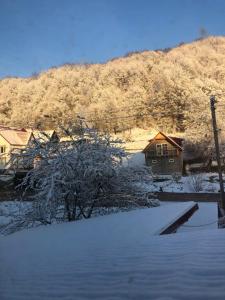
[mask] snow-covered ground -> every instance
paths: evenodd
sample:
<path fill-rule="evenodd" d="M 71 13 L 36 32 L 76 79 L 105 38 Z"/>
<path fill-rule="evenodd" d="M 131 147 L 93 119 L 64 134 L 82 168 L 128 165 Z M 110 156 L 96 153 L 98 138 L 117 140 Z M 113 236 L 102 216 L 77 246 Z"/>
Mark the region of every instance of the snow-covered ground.
<path fill-rule="evenodd" d="M 116 217 L 120 219 L 122 218 L 127 227 L 133 224 L 128 225 L 130 216 L 132 216 L 132 222 L 138 222 L 138 230 L 141 230 L 139 226 L 142 226 L 144 231 L 146 224 L 146 219 L 148 219 L 147 223 L 149 228 L 148 231 L 151 234 L 158 234 L 166 228 L 192 207 L 195 203 L 191 201 L 190 202 L 172 203 L 165 203 L 165 205 L 157 207 L 153 210 L 145 209 L 140 209 L 140 208 L 130 212 L 130 214 L 118 213 L 118 209 L 117 211 L 116 208 L 112 208 L 111 214 L 116 214 Z M 4 202 L 0 202 L 0 233 L 1 231 L 1 227 L 8 224 L 13 221 L 13 219 L 19 215 L 21 209 L 30 206 L 30 202 L 8 201 Z M 112 216 L 108 220 L 110 225 L 110 220 L 116 218 Z M 143 222 L 138 219 L 143 215 Z M 123 231 L 123 228 L 119 229 Z M 99 217 L 99 215 L 96 216 Z"/>
<path fill-rule="evenodd" d="M 26 230 L 1 238 L 0 257 L 0 300 L 41 300 L 58 299 L 62 300 L 85 299 L 168 299 L 186 300 L 193 299 L 199 300 L 224 299 L 225 291 L 224 281 L 225 275 L 225 245 L 224 230 L 218 229 L 175 234 L 163 236 L 154 235 L 153 225 L 159 223 L 157 210 L 171 207 L 173 204 L 165 204 L 161 207 L 148 209 L 143 209 L 75 222 L 41 227 L 34 229 Z"/>
<path fill-rule="evenodd" d="M 184 226 L 180 227 L 178 231 L 190 231 L 202 229 L 217 228 L 217 203 L 210 203 L 198 203 L 199 208 Z M 0 232 L 2 227 L 10 223 L 16 217 L 17 217 L 21 210 L 25 207 L 30 206 L 30 202 L 10 201 L 4 201 L 0 203 Z M 177 203 L 169 202 L 160 202 L 160 206 L 169 205 L 167 211 L 165 221 L 168 220 L 175 212 L 175 218 L 177 214 L 178 215 L 181 210 L 185 209 L 185 203 L 178 204 L 180 203 L 176 202 Z M 106 214 L 118 213 L 119 209 L 115 207 L 110 209 Z M 200 226 L 198 225 L 208 224 L 209 222 L 210 224 L 206 226 Z M 157 218 L 157 215 L 154 214 L 153 219 Z M 159 213 L 161 208 L 159 208 L 158 211 Z M 187 209 L 189 205 L 187 202 Z M 214 222 L 213 224 L 210 223 Z M 176 212 L 173 211 L 176 210 Z M 169 214 L 170 211 L 170 216 Z"/>
<path fill-rule="evenodd" d="M 178 179 L 171 176 L 166 176 L 162 177 L 158 176 L 154 176 L 153 182 L 145 182 L 138 184 L 143 190 L 151 192 L 156 192 L 161 191 L 165 192 L 186 193 L 216 193 L 220 190 L 219 186 L 218 175 L 215 173 L 203 173 L 194 175 L 187 176 L 183 176 Z"/>

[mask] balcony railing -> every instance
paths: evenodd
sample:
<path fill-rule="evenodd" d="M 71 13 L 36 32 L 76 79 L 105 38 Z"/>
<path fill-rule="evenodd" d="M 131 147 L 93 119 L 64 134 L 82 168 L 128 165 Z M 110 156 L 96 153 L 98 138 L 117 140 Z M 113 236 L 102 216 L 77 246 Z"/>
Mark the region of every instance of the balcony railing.
<path fill-rule="evenodd" d="M 172 150 L 167 150 L 160 152 L 152 151 L 148 151 L 147 153 L 147 157 L 151 158 L 160 157 L 173 157 L 178 156 L 178 153 L 176 149 Z"/>

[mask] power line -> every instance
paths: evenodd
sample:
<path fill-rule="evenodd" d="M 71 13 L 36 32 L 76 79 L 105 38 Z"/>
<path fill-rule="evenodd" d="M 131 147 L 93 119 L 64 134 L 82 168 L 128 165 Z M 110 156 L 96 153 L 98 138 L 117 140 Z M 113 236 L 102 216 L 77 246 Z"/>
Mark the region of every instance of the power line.
<path fill-rule="evenodd" d="M 178 112 L 173 115 L 174 114 L 168 113 L 166 114 L 162 112 L 158 112 L 150 111 L 151 110 L 151 109 L 148 104 L 140 105 L 138 105 L 134 107 L 126 108 L 121 107 L 120 109 L 112 110 L 106 110 L 99 113 L 105 114 L 109 114 L 109 116 L 107 117 L 101 118 L 99 117 L 93 118 L 93 114 L 77 113 L 77 115 L 79 118 L 91 123 L 96 122 L 100 122 L 104 121 L 105 123 L 109 123 L 113 121 L 114 120 L 124 120 L 134 118 L 138 118 L 142 117 L 147 116 L 154 119 L 155 117 L 159 118 L 160 117 L 169 118 L 174 117 L 176 118 L 178 114 L 184 115 Z M 114 114 L 120 113 L 122 112 L 127 113 L 131 111 L 140 110 L 140 109 L 149 111 L 148 113 L 142 113 L 140 112 L 132 115 L 124 116 L 125 115 L 121 116 L 115 115 L 117 116 L 111 116 Z M 193 108 L 193 111 L 197 111 L 195 110 L 199 108 L 204 114 L 204 109 L 208 109 L 208 105 L 204 104 L 206 105 L 202 105 L 197 108 Z M 202 97 L 193 97 L 193 99 L 201 99 L 205 96 L 200 96 Z M 152 99 L 153 102 L 157 99 Z M 184 114 L 185 117 L 185 112 Z"/>
<path fill-rule="evenodd" d="M 151 117 L 149 116 L 152 116 L 148 113 L 149 114 L 137 114 L 125 116 L 110 117 L 103 119 L 104 118 L 99 119 L 101 118 L 97 119 L 91 119 L 88 121 L 101 121 L 105 120 L 106 121 L 111 120 L 126 119 L 138 117 L 147 116 Z M 89 120 L 85 118 L 86 122 L 87 121 Z"/>
<path fill-rule="evenodd" d="M 208 223 L 197 225 L 180 225 L 183 227 L 191 227 L 189 228 L 197 227 L 201 227 L 208 226 L 213 224 L 218 223 L 218 220 Z"/>
<path fill-rule="evenodd" d="M 142 109 L 148 109 L 150 108 L 146 105 L 144 106 L 137 106 L 130 108 L 126 108 L 126 109 L 122 107 L 120 109 L 114 110 L 103 111 L 100 113 L 107 113 L 111 115 L 112 114 L 121 113 L 121 111 L 126 112 L 135 111 L 133 110 Z M 92 115 L 90 114 L 84 114 L 84 117 L 88 117 L 86 118 L 92 117 L 93 113 Z"/>
<path fill-rule="evenodd" d="M 143 104 L 145 105 L 138 105 L 130 108 L 126 108 L 122 107 L 119 109 L 111 110 L 113 109 L 109 110 L 107 110 L 100 112 L 103 113 L 107 113 L 111 115 L 114 114 L 116 114 L 122 111 L 125 112 L 133 111 L 139 109 L 150 109 L 149 105 L 147 104 Z M 202 108 L 208 109 L 208 105 L 206 103 L 205 105 L 200 105 L 202 106 L 198 108 L 201 110 L 204 109 Z M 84 114 L 85 119 L 90 117 L 91 119 L 92 115 L 90 114 Z M 195 97 L 192 99 L 203 99 L 203 97 Z M 152 101 L 156 101 L 158 99 L 152 99 Z M 152 112 L 148 112 L 152 115 L 154 113 Z M 196 109 L 197 108 L 193 109 L 196 110 Z"/>
<path fill-rule="evenodd" d="M 111 122 L 114 120 L 128 119 L 132 118 L 136 118 L 140 117 L 147 116 L 151 118 L 154 118 L 155 116 L 160 117 L 173 117 L 169 114 L 155 113 L 146 113 L 144 114 L 139 114 L 124 116 L 120 116 L 104 118 L 87 119 L 84 117 L 83 119 L 88 122 L 96 122 L 100 121 Z"/>
<path fill-rule="evenodd" d="M 124 116 L 110 116 L 106 118 L 92 118 L 92 115 L 87 116 L 89 115 L 82 116 L 84 117 L 78 115 L 79 118 L 84 119 L 87 121 L 93 122 L 94 121 L 104 121 L 122 119 L 126 119 L 130 118 L 146 116 L 153 117 L 172 117 L 174 116 L 170 113 L 164 114 L 166 113 L 160 112 L 150 112 L 148 113 L 137 113 L 133 115 Z M 135 110 L 137 108 L 134 108 L 126 110 L 119 109 L 121 110 L 109 112 L 110 114 L 111 115 L 113 113 L 122 112 L 120 111 L 126 112 Z M 146 109 L 147 107 L 139 106 L 138 108 Z M 175 115 L 182 114 L 180 113 L 176 113 Z M 104 112 L 107 113 L 109 113 L 108 112 Z M 88 117 L 90 116 L 90 118 Z"/>
<path fill-rule="evenodd" d="M 151 112 L 147 113 L 137 114 L 125 116 L 110 116 L 106 118 L 87 118 L 87 115 L 83 117 L 82 117 L 78 115 L 81 119 L 83 119 L 88 122 L 99 122 L 104 121 L 107 123 L 111 122 L 113 120 L 117 120 L 126 119 L 142 117 L 147 116 L 151 118 L 160 117 L 168 118 L 175 117 L 179 114 L 178 113 L 173 115 L 172 116 L 169 112 L 168 114 L 156 112 Z M 202 108 L 201 109 L 202 111 Z M 120 111 L 121 113 L 121 110 Z"/>

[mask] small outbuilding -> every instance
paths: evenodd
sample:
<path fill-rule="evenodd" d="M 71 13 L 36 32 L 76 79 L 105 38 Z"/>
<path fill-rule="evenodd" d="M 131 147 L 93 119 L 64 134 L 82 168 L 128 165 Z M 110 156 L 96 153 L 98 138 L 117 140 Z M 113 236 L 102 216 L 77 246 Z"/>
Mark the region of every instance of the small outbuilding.
<path fill-rule="evenodd" d="M 151 167 L 153 174 L 164 175 L 171 175 L 176 173 L 181 175 L 183 170 L 183 149 L 182 145 L 183 143 L 183 139 L 176 137 L 167 136 L 167 135 L 159 131 L 155 136 L 155 137 L 150 140 L 148 144 L 143 151 L 145 155 L 145 159 L 146 165 Z"/>

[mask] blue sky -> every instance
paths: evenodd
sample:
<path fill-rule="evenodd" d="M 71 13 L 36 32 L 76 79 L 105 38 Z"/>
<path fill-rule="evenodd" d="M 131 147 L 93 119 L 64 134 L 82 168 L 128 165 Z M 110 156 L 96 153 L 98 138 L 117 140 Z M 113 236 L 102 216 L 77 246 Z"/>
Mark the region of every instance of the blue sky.
<path fill-rule="evenodd" d="M 147 49 L 151 50 L 173 46 L 181 42 L 189 42 L 199 37 L 201 28 L 205 28 L 209 35 L 225 35 L 225 0 L 219 0 L 99 0 L 0 0 L 0 29 L 1 35 L 0 43 L 0 77 L 11 76 L 29 76 L 33 73 L 45 70 L 52 66 L 56 66 L 66 63 L 103 62 L 114 57 L 120 56 L 132 51 Z"/>

